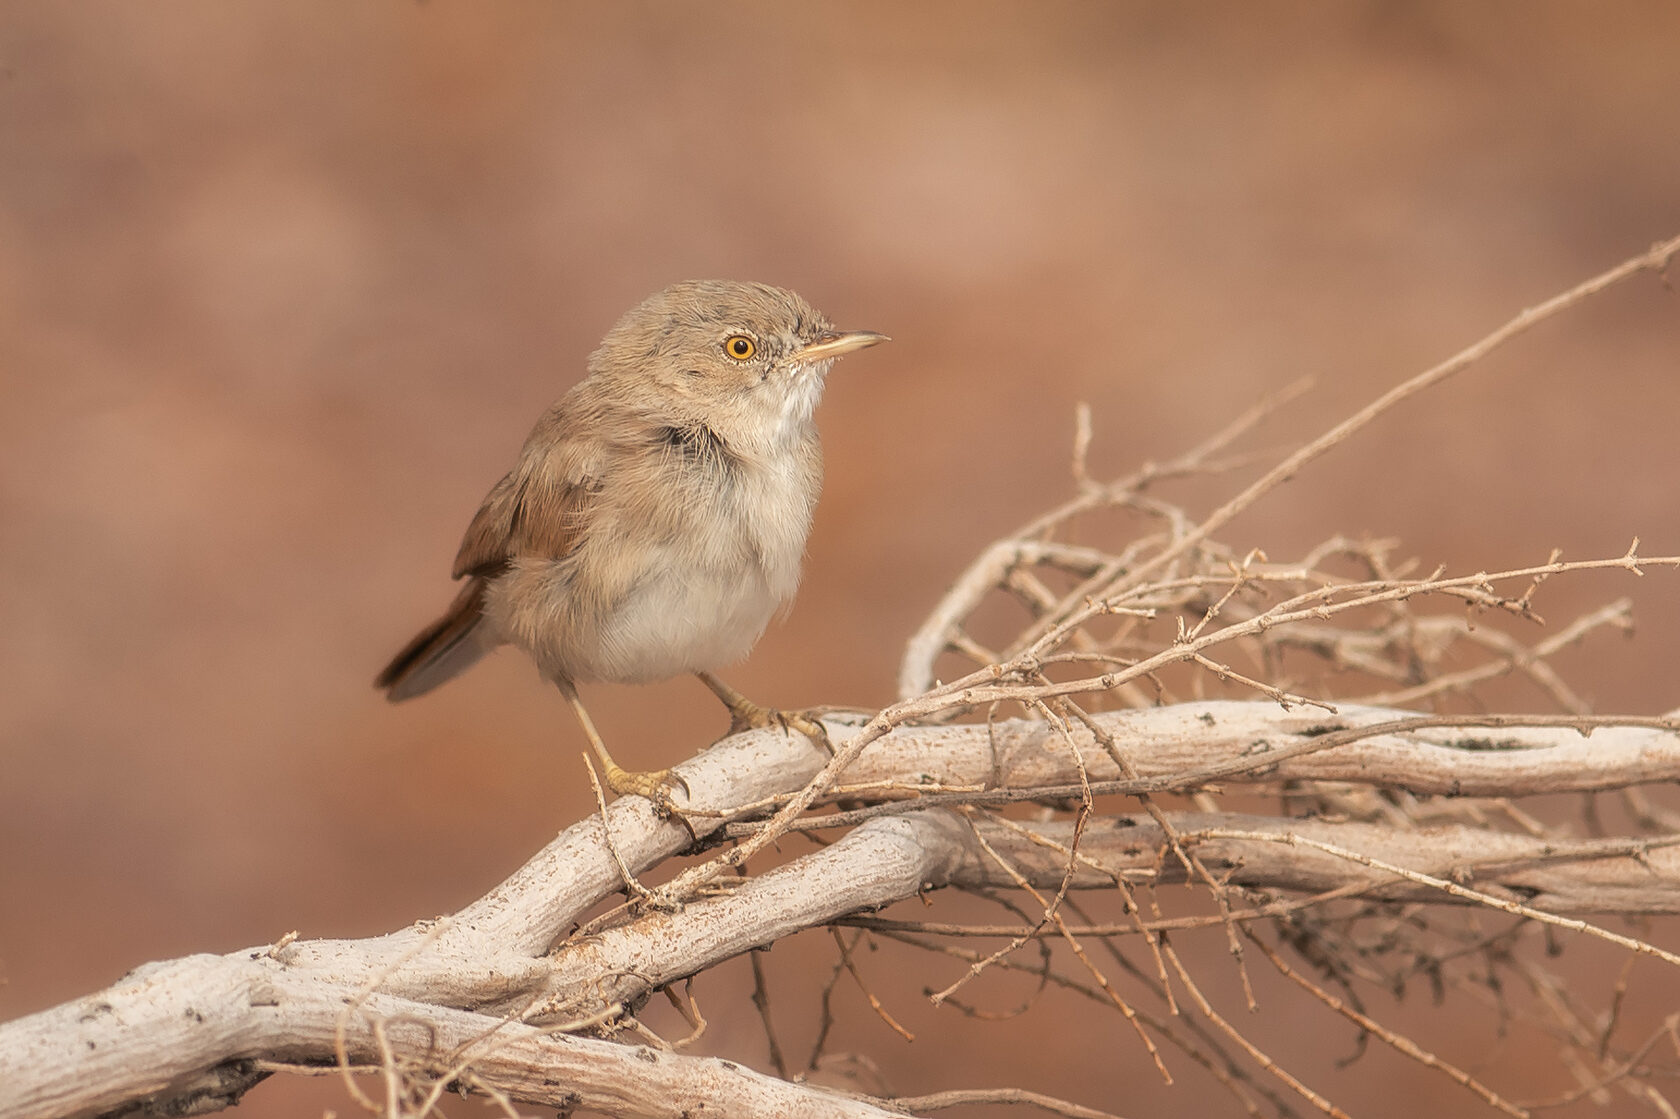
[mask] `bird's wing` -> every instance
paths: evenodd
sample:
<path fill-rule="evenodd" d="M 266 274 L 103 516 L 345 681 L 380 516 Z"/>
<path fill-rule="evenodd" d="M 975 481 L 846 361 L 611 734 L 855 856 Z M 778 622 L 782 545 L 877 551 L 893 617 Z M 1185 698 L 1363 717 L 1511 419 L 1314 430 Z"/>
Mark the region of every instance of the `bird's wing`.
<path fill-rule="evenodd" d="M 574 548 L 588 519 L 600 488 L 589 465 L 588 447 L 574 441 L 554 438 L 540 426 L 521 455 L 520 464 L 494 486 L 464 534 L 453 568 L 454 577 L 498 574 L 514 557 L 533 556 L 560 559 Z"/>
<path fill-rule="evenodd" d="M 512 528 L 516 520 L 520 488 L 516 476 L 517 470 L 504 475 L 492 489 L 475 515 L 464 535 L 454 563 L 452 574 L 455 579 L 471 574 L 488 574 L 506 565 L 511 554 Z"/>

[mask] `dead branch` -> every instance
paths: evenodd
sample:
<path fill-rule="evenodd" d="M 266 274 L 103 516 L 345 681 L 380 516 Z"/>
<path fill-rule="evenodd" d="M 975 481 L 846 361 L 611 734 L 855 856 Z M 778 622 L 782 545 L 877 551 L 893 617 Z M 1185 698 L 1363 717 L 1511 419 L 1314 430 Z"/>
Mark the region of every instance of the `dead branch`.
<path fill-rule="evenodd" d="M 430 1022 L 442 1032 L 431 1050 L 391 1030 L 410 1060 L 436 1062 L 468 1039 L 485 1033 L 509 1067 L 537 1051 L 503 1044 L 534 1039 L 530 1024 L 628 1011 L 662 986 L 783 936 L 934 888 L 1014 886 L 975 839 L 981 836 L 1035 886 L 1054 889 L 1064 880 L 1070 822 L 1008 826 L 910 802 L 885 805 L 914 810 L 870 821 L 829 846 L 675 912 L 649 911 L 589 937 L 565 939 L 576 917 L 623 885 L 599 816 L 577 824 L 491 894 L 438 928 L 418 927 L 367 941 L 307 941 L 148 966 L 99 995 L 0 1027 L 0 1071 L 11 1097 L 0 1114 L 23 1117 L 94 1113 L 134 1098 L 142 1070 L 151 1095 L 180 1099 L 239 1062 L 318 1063 L 332 1058 L 331 1030 L 348 1001 L 361 1007 L 362 1040 L 352 1039 L 353 1060 L 367 1060 L 369 1015 Z M 1232 885 L 1385 900 L 1455 900 L 1366 865 L 1289 842 L 1298 836 L 1517 897 L 1559 912 L 1673 912 L 1680 908 L 1680 853 L 1661 840 L 1559 842 L 1461 826 L 1404 832 L 1368 824 L 1188 813 L 1172 815 L 1172 826 Z M 1572 729 L 1520 727 L 1498 729 L 1496 739 L 1431 726 L 1384 735 L 1272 764 L 1267 756 L 1324 739 L 1323 719 L 1253 702 L 1220 702 L 1100 715 L 1141 775 L 1131 783 L 1171 788 L 1170 775 L 1236 765 L 1224 780 L 1331 774 L 1334 779 L 1425 787 L 1460 764 L 1491 789 L 1602 787 L 1607 763 L 1622 781 L 1671 779 L 1680 768 L 1680 737 L 1667 729 L 1605 726 L 1588 739 Z M 939 783 L 984 785 L 998 776 L 1010 793 L 1065 789 L 1071 763 L 1046 745 L 1047 725 L 1021 720 L 984 727 L 902 728 L 865 757 L 859 784 L 912 793 L 933 760 Z M 816 771 L 823 755 L 801 739 L 754 731 L 729 740 L 681 767 L 698 800 L 735 788 L 762 809 L 768 773 L 789 793 Z M 1088 826 L 1071 884 L 1080 889 L 1186 881 L 1184 868 L 1158 856 L 1165 840 L 1157 823 L 1107 815 Z M 640 1100 L 613 1096 L 607 1085 L 566 1075 L 546 1093 L 475 1057 L 478 1074 L 527 1101 L 602 1107 L 627 1116 L 680 1114 L 668 1092 Z M 614 845 L 637 873 L 686 845 L 687 832 L 631 799 L 608 806 Z M 734 1114 L 791 1113 L 787 1096 L 758 1113 L 752 1089 L 738 1085 Z M 1363 710 L 1339 716 L 1352 726 L 1393 726 L 1397 711 Z M 1096 786 L 1113 780 L 1114 764 L 1094 750 L 1087 761 Z M 40 1054 L 94 1052 L 68 1068 Z M 747 806 L 717 804 L 714 827 Z M 560 1038 L 542 1041 L 544 1060 L 556 1060 Z M 564 1049 L 586 1064 L 598 1050 Z"/>

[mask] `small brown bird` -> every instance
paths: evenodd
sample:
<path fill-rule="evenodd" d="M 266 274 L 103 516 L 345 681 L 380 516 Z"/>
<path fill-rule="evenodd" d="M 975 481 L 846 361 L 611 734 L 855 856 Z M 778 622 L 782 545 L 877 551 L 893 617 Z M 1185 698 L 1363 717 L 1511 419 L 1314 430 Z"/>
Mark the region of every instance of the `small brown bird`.
<path fill-rule="evenodd" d="M 821 739 L 820 723 L 759 708 L 710 673 L 743 658 L 794 592 L 822 476 L 821 450 L 813 415 L 834 358 L 888 339 L 872 331 L 841 332 L 793 292 L 755 283 L 697 281 L 672 285 L 621 317 L 589 360 L 588 375 L 542 416 L 525 443 L 516 466 L 494 486 L 465 533 L 452 574 L 467 581 L 446 613 L 400 651 L 375 681 L 393 702 L 421 694 L 458 675 L 500 644 L 524 649 L 572 705 L 615 793 L 636 793 L 667 805 L 670 770 L 633 774 L 614 763 L 577 695 L 576 683 L 648 683 L 692 671 L 730 708 L 733 728 L 786 724 Z"/>

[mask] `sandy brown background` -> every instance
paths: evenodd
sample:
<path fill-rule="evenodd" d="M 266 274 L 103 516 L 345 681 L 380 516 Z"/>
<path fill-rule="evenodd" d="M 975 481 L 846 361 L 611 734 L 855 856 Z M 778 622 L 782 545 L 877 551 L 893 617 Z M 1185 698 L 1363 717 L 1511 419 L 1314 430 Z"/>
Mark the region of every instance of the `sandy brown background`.
<path fill-rule="evenodd" d="M 619 312 L 670 280 L 715 274 L 794 286 L 841 324 L 890 332 L 896 341 L 838 366 L 821 414 L 830 472 L 798 605 L 732 680 L 780 705 L 888 701 L 902 639 L 979 546 L 1063 495 L 1074 402 L 1091 401 L 1105 473 L 1178 451 L 1264 393 L 1308 373 L 1319 387 L 1268 431 L 1276 446 L 1305 437 L 1534 302 L 1680 229 L 1680 9 L 1670 3 L 685 5 L 12 1 L 0 8 L 0 1019 L 92 991 L 141 961 L 303 935 L 368 935 L 461 906 L 588 808 L 576 730 L 561 700 L 511 653 L 419 703 L 389 708 L 368 685 L 383 660 L 444 602 L 457 535 L 542 408 L 579 375 L 584 357 Z M 1678 552 L 1680 299 L 1649 278 L 1537 331 L 1317 465 L 1227 535 L 1280 554 L 1331 531 L 1401 536 L 1422 560 L 1469 570 L 1567 555 Z M 849 992 L 841 1045 L 870 1052 L 895 1091 L 1018 1083 L 1144 1116 L 1229 1108 L 1181 1059 L 1181 1088 L 1164 1090 L 1117 1017 L 1080 1032 L 1076 1002 L 1050 1002 L 1013 1025 L 972 1023 L 917 1001 L 923 976 L 889 977 L 907 958 L 883 952 L 864 961 L 918 1041 L 900 1042 Z M 1338 1072 L 1352 1034 L 1271 988 L 1270 1019 L 1243 1017 L 1274 1054 L 1357 1115 L 1473 1110 L 1457 1088 L 1381 1053 Z M 1556 607 L 1636 592 L 1643 629 L 1633 642 L 1603 639 L 1568 663 L 1601 709 L 1658 712 L 1680 704 L 1676 575 L 1586 579 Z M 586 698 L 627 764 L 668 764 L 722 729 L 716 706 L 692 680 L 641 689 L 599 687 Z M 1488 1020 L 1413 998 L 1401 1020 L 1520 1096 L 1565 1086 L 1560 1070 L 1494 1038 Z M 765 1067 L 738 962 L 700 981 L 714 1051 Z M 770 957 L 795 1049 L 807 1045 L 825 938 Z M 242 1116 L 307 1116 L 351 1106 L 332 1082 L 262 1085 Z"/>

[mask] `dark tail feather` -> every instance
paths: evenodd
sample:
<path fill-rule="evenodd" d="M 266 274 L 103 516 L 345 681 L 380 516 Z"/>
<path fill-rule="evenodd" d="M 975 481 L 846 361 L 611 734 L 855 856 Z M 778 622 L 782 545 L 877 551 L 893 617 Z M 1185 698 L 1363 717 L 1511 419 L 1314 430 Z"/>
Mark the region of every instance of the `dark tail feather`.
<path fill-rule="evenodd" d="M 482 612 L 487 581 L 481 577 L 470 580 L 442 617 L 424 630 L 396 655 L 376 679 L 375 686 L 386 691 L 388 700 L 396 702 L 424 693 L 467 670 L 498 643 L 486 635 Z"/>

